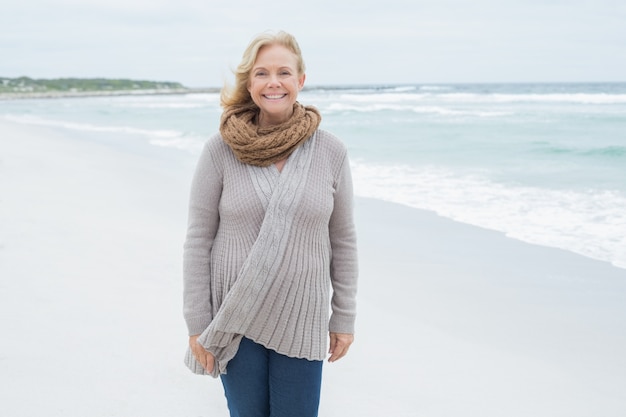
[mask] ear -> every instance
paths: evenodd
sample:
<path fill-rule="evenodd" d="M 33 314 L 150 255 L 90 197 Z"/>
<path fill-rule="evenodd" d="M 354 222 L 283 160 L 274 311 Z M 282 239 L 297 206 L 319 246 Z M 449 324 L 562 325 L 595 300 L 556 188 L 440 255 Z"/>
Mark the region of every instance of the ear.
<path fill-rule="evenodd" d="M 303 88 L 306 77 L 306 74 L 302 74 L 298 81 L 298 87 L 300 91 Z"/>

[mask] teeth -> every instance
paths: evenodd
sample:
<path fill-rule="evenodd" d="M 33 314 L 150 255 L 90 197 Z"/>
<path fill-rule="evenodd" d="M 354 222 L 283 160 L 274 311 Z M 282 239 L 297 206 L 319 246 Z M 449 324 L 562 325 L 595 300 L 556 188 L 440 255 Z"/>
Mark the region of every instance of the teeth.
<path fill-rule="evenodd" d="M 278 99 L 284 97 L 284 94 L 280 94 L 282 95 L 266 95 L 266 98 L 271 99 Z"/>

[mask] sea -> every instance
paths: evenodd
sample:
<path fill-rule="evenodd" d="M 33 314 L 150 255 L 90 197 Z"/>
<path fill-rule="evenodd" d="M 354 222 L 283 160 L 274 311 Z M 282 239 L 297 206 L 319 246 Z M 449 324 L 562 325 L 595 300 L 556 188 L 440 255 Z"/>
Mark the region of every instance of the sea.
<path fill-rule="evenodd" d="M 309 88 L 301 92 L 298 100 L 303 104 L 317 106 L 323 117 L 321 127 L 337 135 L 348 146 L 356 195 L 384 200 L 435 212 L 444 217 L 504 233 L 511 238 L 535 244 L 559 248 L 626 269 L 626 83 L 546 83 L 542 84 L 426 84 L 339 86 Z M 172 95 L 139 95 L 41 99 L 0 100 L 0 119 L 27 125 L 38 125 L 116 146 L 144 144 L 197 158 L 204 142 L 217 131 L 221 110 L 217 92 Z"/>

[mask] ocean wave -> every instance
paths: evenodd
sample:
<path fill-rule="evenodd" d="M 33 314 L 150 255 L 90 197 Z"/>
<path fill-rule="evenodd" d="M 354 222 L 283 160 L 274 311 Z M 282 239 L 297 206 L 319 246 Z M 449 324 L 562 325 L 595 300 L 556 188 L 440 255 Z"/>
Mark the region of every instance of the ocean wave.
<path fill-rule="evenodd" d="M 79 131 L 109 133 L 117 133 L 134 135 L 138 135 L 147 138 L 149 144 L 154 146 L 172 148 L 196 153 L 200 151 L 207 138 L 205 137 L 174 130 L 143 129 L 125 126 L 105 126 L 48 119 L 27 115 L 18 116 L 12 115 L 5 115 L 2 117 L 6 120 L 22 124 L 45 126 Z"/>
<path fill-rule="evenodd" d="M 626 268 L 626 196 L 623 192 L 608 190 L 571 191 L 507 185 L 496 183 L 480 176 L 462 176 L 445 169 L 433 167 L 417 168 L 406 166 L 373 165 L 354 160 L 352 166 L 356 195 L 375 198 L 433 211 L 444 217 L 505 233 L 507 236 L 531 243 L 563 249 Z"/>
<path fill-rule="evenodd" d="M 153 102 L 151 103 L 147 102 L 145 103 L 116 103 L 114 107 L 123 108 L 130 108 L 137 109 L 141 108 L 148 109 L 186 109 L 205 108 L 211 106 L 210 104 L 206 103 L 187 103 L 183 102 L 175 103 L 165 103 Z"/>
<path fill-rule="evenodd" d="M 345 85 L 343 86 L 320 86 L 309 88 L 305 88 L 302 92 L 303 95 L 315 95 L 320 93 L 325 94 L 339 94 L 345 92 L 352 94 L 367 94 L 403 92 L 418 90 L 418 86 L 414 85 Z"/>
<path fill-rule="evenodd" d="M 191 94 L 180 96 L 170 96 L 166 97 L 158 96 L 147 96 L 135 97 L 131 96 L 127 97 L 125 96 L 117 98 L 111 100 L 111 104 L 115 107 L 120 108 L 130 108 L 134 109 L 138 108 L 157 109 L 185 109 L 208 108 L 219 108 L 219 94 L 206 94 Z"/>
<path fill-rule="evenodd" d="M 483 94 L 461 93 L 448 93 L 444 94 L 440 94 L 439 98 L 448 101 L 472 103 L 556 103 L 583 104 L 626 104 L 626 94 L 585 93 L 579 93 L 559 94 L 555 93 L 545 94 Z"/>
<path fill-rule="evenodd" d="M 126 126 L 113 126 L 95 125 L 87 123 L 81 123 L 58 120 L 48 119 L 40 117 L 28 115 L 5 115 L 2 117 L 6 120 L 22 124 L 45 126 L 74 130 L 90 132 L 105 132 L 129 134 L 161 138 L 173 138 L 181 136 L 181 132 L 173 130 L 158 130 L 144 129 Z"/>
<path fill-rule="evenodd" d="M 448 91 L 453 89 L 454 88 L 450 86 L 436 85 L 423 85 L 425 86 L 420 86 L 419 90 L 424 91 Z"/>
<path fill-rule="evenodd" d="M 599 158 L 606 158 L 613 160 L 626 157 L 626 146 L 605 146 L 589 148 L 580 148 L 561 146 L 541 146 L 545 144 L 541 143 L 537 151 L 541 153 L 558 156 L 560 155 L 569 156 L 577 156 Z"/>
<path fill-rule="evenodd" d="M 597 156 L 602 156 L 612 158 L 626 157 L 626 146 L 607 146 L 605 147 L 597 148 L 589 150 L 582 152 L 586 155 Z"/>
<path fill-rule="evenodd" d="M 440 102 L 463 104 L 492 104 L 515 103 L 582 104 L 604 105 L 617 104 L 626 104 L 626 94 L 590 93 L 522 93 L 516 94 L 494 93 L 484 93 L 450 92 L 446 89 L 438 90 L 420 90 L 416 92 L 410 92 L 410 90 L 390 91 L 371 91 L 338 93 L 334 96 L 342 102 L 362 103 L 421 102 Z M 317 97 L 313 96 L 311 100 L 324 102 L 325 97 Z"/>
<path fill-rule="evenodd" d="M 357 104 L 341 103 L 334 102 L 320 109 L 326 114 L 350 112 L 368 113 L 384 111 L 388 111 L 409 112 L 421 114 L 432 114 L 446 116 L 462 116 L 485 117 L 496 117 L 513 115 L 515 113 L 508 111 L 501 111 L 454 109 L 439 106 L 413 105 L 382 103 L 361 105 Z"/>
<path fill-rule="evenodd" d="M 188 151 L 194 153 L 199 153 L 207 139 L 203 137 L 197 136 L 180 136 L 180 137 L 165 139 L 153 139 L 149 141 L 150 144 L 155 146 L 171 148 Z"/>
<path fill-rule="evenodd" d="M 385 91 L 402 92 L 413 91 L 417 90 L 417 87 L 415 86 L 397 86 L 387 89 L 383 90 Z"/>

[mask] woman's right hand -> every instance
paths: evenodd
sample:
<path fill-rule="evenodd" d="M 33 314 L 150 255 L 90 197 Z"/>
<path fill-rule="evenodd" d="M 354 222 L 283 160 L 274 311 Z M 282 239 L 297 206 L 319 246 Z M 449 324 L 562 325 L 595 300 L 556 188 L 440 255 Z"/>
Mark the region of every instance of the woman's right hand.
<path fill-rule="evenodd" d="M 215 365 L 215 357 L 202 346 L 197 340 L 200 335 L 194 335 L 189 337 L 189 343 L 192 353 L 196 359 L 208 373 L 212 373 Z"/>

